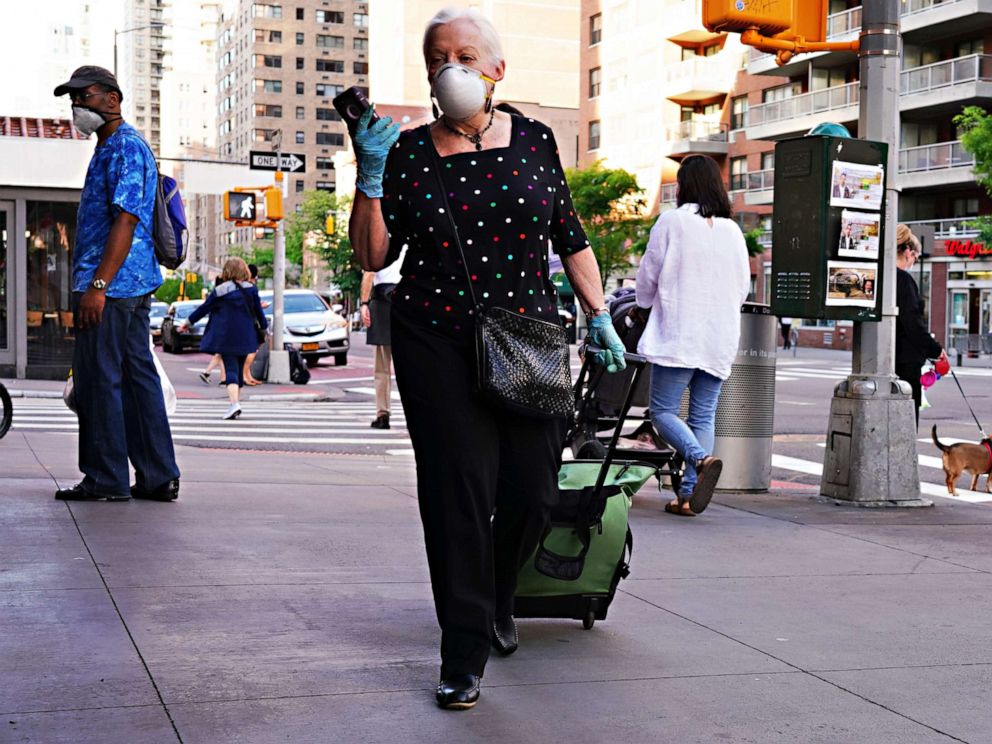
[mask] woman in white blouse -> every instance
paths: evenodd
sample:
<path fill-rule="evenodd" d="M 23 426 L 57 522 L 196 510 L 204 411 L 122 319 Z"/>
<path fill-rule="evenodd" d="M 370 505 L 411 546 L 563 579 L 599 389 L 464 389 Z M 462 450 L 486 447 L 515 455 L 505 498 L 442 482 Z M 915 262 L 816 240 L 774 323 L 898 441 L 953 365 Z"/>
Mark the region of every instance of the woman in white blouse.
<path fill-rule="evenodd" d="M 744 238 L 738 225 L 730 219 L 732 210 L 718 165 L 706 155 L 685 158 L 678 173 L 678 208 L 662 214 L 654 226 L 636 278 L 636 299 L 639 310 L 652 309 L 637 350 L 652 363 L 650 413 L 658 432 L 683 456 L 687 467 L 677 498 L 665 506 L 665 511 L 689 517 L 700 513 L 708 506 L 722 469 L 722 461 L 712 456 L 716 408 L 722 383 L 729 375 L 738 350 L 741 308 L 750 290 L 750 268 Z M 691 395 L 687 422 L 679 418 L 680 403 L 686 387 Z"/>

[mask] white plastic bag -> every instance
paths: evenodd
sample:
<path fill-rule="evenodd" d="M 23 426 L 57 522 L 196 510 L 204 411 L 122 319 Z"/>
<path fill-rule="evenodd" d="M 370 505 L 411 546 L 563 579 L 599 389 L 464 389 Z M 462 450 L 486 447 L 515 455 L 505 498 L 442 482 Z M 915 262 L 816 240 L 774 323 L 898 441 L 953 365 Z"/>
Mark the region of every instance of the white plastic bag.
<path fill-rule="evenodd" d="M 74 414 L 76 411 L 73 376 L 72 369 L 70 368 L 68 377 L 63 392 L 63 399 L 65 404 Z"/>
<path fill-rule="evenodd" d="M 150 340 L 152 358 L 161 383 L 164 401 L 167 414 L 171 416 L 175 413 L 177 404 L 177 395 L 173 386 L 154 350 L 154 342 Z M 71 411 L 76 412 L 75 392 L 72 369 L 70 369 L 68 378 L 63 391 L 63 399 L 66 405 Z"/>

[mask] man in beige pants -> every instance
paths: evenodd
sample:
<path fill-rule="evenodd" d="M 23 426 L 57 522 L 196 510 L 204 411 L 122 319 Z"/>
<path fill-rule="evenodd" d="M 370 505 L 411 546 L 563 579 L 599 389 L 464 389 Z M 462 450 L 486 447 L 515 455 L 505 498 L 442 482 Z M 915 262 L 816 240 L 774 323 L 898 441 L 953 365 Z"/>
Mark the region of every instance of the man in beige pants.
<path fill-rule="evenodd" d="M 360 290 L 362 323 L 367 330 L 366 342 L 376 347 L 374 362 L 374 374 L 377 414 L 370 427 L 377 429 L 390 429 L 391 393 L 391 364 L 390 313 L 392 292 L 401 278 L 401 267 L 406 250 L 405 246 L 398 259 L 388 266 L 377 272 L 364 272 Z"/>

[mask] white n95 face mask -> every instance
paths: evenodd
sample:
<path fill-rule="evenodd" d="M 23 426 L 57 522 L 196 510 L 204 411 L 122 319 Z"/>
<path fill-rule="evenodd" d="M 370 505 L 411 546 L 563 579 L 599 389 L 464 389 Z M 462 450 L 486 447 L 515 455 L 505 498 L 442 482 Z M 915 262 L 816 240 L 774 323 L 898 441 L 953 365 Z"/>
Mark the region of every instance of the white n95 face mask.
<path fill-rule="evenodd" d="M 432 92 L 444 114 L 454 120 L 465 120 L 478 113 L 485 105 L 491 94 L 486 83 L 495 85 L 496 81 L 477 70 L 454 63 L 448 63 L 441 66 L 434 75 Z"/>
<path fill-rule="evenodd" d="M 87 137 L 93 133 L 105 123 L 104 117 L 100 114 L 88 108 L 77 106 L 73 106 L 73 123 L 76 130 Z"/>

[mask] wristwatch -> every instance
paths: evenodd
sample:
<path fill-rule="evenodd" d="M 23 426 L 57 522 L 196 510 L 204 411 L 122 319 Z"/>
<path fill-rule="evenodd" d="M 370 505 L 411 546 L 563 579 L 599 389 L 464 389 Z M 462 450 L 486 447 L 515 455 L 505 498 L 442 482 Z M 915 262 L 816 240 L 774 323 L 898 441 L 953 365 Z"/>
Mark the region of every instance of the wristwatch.
<path fill-rule="evenodd" d="M 93 279 L 90 286 L 97 290 L 105 290 L 107 286 L 107 282 L 102 279 L 97 278 Z"/>
<path fill-rule="evenodd" d="M 368 306 L 370 305 L 370 301 L 366 300 L 360 302 L 360 306 Z"/>

